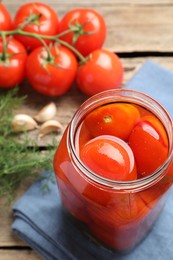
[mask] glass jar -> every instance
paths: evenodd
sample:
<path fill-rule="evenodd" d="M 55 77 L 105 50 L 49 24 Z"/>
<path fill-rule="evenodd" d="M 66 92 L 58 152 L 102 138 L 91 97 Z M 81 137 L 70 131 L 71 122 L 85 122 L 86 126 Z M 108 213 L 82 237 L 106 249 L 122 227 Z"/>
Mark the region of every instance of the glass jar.
<path fill-rule="evenodd" d="M 87 228 L 95 238 L 106 246 L 120 252 L 125 252 L 130 250 L 136 246 L 146 235 L 153 225 L 162 210 L 166 200 L 168 191 L 173 181 L 173 168 L 172 164 L 173 152 L 173 142 L 172 121 L 170 117 L 163 107 L 156 101 L 143 93 L 131 90 L 111 90 L 100 93 L 88 99 L 78 110 L 73 117 L 65 132 L 59 145 L 54 158 L 54 167 L 62 203 L 69 213 L 81 222 L 85 224 Z M 169 149 L 167 158 L 162 165 L 151 174 L 145 177 L 136 180 L 128 181 L 117 181 L 107 179 L 96 174 L 83 164 L 79 157 L 78 144 L 79 136 L 79 128 L 86 115 L 96 108 L 108 104 L 118 102 L 125 102 L 138 105 L 149 111 L 158 118 L 165 128 L 168 137 Z"/>

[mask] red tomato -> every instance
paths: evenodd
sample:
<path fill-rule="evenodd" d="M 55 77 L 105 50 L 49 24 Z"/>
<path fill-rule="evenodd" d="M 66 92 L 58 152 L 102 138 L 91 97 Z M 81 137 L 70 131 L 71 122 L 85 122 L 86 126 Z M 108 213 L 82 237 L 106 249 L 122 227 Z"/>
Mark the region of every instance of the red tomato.
<path fill-rule="evenodd" d="M 14 87 L 18 84 L 24 79 L 25 73 L 25 66 L 27 57 L 27 53 L 26 50 L 22 44 L 16 40 L 12 38 L 7 39 L 7 43 L 8 42 L 6 55 L 4 59 L 3 54 L 3 49 L 4 45 L 3 44 L 2 39 L 0 39 L 0 87 L 5 88 L 10 88 Z"/>
<path fill-rule="evenodd" d="M 136 169 L 133 154 L 129 146 L 125 142 L 118 138 L 112 136 L 106 135 L 102 135 L 91 140 L 82 147 L 80 154 L 81 159 L 85 165 L 87 165 L 89 169 L 93 171 L 97 174 L 103 177 L 111 180 L 124 181 L 135 180 L 137 177 Z"/>
<path fill-rule="evenodd" d="M 62 36 L 61 39 L 67 42 L 75 47 L 79 52 L 85 56 L 86 56 L 93 51 L 102 47 L 106 37 L 106 25 L 104 20 L 102 16 L 94 10 L 90 9 L 75 9 L 70 11 L 63 17 L 63 18 L 60 23 L 60 32 L 63 32 L 62 33 L 72 27 L 77 29 L 78 27 L 78 31 L 74 32 L 69 32 L 69 33 Z"/>
<path fill-rule="evenodd" d="M 140 114 L 138 110 L 134 105 L 122 103 L 115 103 L 113 104 L 108 104 L 100 107 L 96 109 L 87 115 L 84 121 L 87 128 L 91 134 L 95 137 L 101 135 L 107 134 L 108 135 L 112 135 L 120 138 L 124 140 L 126 140 L 135 125 L 139 120 L 140 118 Z"/>
<path fill-rule="evenodd" d="M 168 153 L 168 140 L 166 132 L 163 126 L 159 120 L 156 117 L 152 116 L 144 116 L 134 128 L 131 133 L 129 137 L 129 141 L 128 142 L 134 154 L 137 167 L 137 170 L 140 175 L 145 176 L 152 174 L 157 168 L 163 164 L 167 157 Z"/>
<path fill-rule="evenodd" d="M 9 13 L 5 7 L 1 2 L 0 5 L 0 30 L 11 30 L 12 28 L 12 21 L 11 17 Z"/>
<path fill-rule="evenodd" d="M 117 55 L 106 50 L 100 49 L 91 53 L 89 57 L 89 59 L 86 63 L 81 65 L 78 70 L 77 77 L 76 81 L 78 86 L 81 91 L 90 96 L 105 90 L 119 88 L 121 85 L 123 77 L 123 68 L 120 60 Z"/>
<path fill-rule="evenodd" d="M 52 46 L 50 50 L 52 56 L 50 61 L 47 60 L 48 54 L 45 48 L 40 47 L 32 51 L 29 56 L 27 62 L 26 69 L 27 77 L 32 87 L 37 91 L 42 94 L 49 96 L 59 96 L 63 94 L 68 91 L 72 84 L 74 80 L 76 74 L 77 68 L 77 62 L 75 57 L 71 51 L 65 47 L 61 46 L 58 47 Z"/>
<path fill-rule="evenodd" d="M 58 32 L 59 25 L 59 21 L 58 17 L 56 13 L 52 8 L 45 4 L 36 2 L 37 3 L 27 3 L 20 7 L 16 14 L 14 18 L 14 28 L 18 28 L 22 26 L 22 24 L 32 15 L 36 15 L 34 16 L 40 15 L 40 17 L 35 21 L 31 22 L 22 29 L 27 32 L 34 33 L 51 36 L 57 34 Z M 32 50 L 36 48 L 37 47 L 42 46 L 42 43 L 38 40 L 32 37 L 24 36 L 20 35 L 16 35 L 16 38 L 22 42 L 27 49 Z M 46 43 L 50 43 L 50 40 L 46 40 L 45 39 Z"/>

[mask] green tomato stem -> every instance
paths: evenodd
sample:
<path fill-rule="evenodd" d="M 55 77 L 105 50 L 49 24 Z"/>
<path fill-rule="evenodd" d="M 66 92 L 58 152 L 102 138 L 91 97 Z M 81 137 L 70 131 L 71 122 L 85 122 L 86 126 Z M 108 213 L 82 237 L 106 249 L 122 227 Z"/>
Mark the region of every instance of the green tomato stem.
<path fill-rule="evenodd" d="M 48 54 L 47 60 L 50 61 L 52 58 L 52 56 L 49 48 L 45 42 L 42 35 L 38 35 L 40 34 L 26 32 L 19 28 L 19 29 L 14 30 L 10 31 L 1 31 L 0 34 L 2 37 L 2 38 L 7 35 L 7 36 L 10 35 L 21 35 L 29 37 L 32 37 L 38 39 L 42 44 L 45 48 Z M 43 37 L 47 39 L 52 39 L 51 35 L 50 37 L 48 37 L 50 36 L 46 37 L 47 36 Z M 3 54 L 5 57 L 4 51 L 7 52 L 5 51 L 7 50 L 3 50 Z"/>
<path fill-rule="evenodd" d="M 75 53 L 82 63 L 86 63 L 87 59 L 87 58 L 84 57 L 76 48 L 64 41 L 58 38 L 68 33 L 74 31 L 71 29 L 69 29 L 60 34 L 54 35 L 53 36 L 40 34 L 27 32 L 19 28 L 14 30 L 8 31 L 2 31 L 0 32 L 0 36 L 5 35 L 3 36 L 14 35 L 21 35 L 29 37 L 32 37 L 38 39 L 43 45 L 45 47 L 48 54 L 48 58 L 49 62 L 52 58 L 52 54 L 51 56 L 50 50 L 46 43 L 45 43 L 44 39 L 48 39 L 54 41 L 55 41 L 66 47 Z"/>
<path fill-rule="evenodd" d="M 31 23 L 38 23 L 38 22 L 42 15 L 41 13 L 37 14 L 31 13 L 29 17 L 25 19 L 27 20 L 24 21 L 24 24 L 23 22 L 19 28 L 20 29 L 26 28 L 24 27 Z"/>
<path fill-rule="evenodd" d="M 22 29 L 18 28 L 14 30 L 4 31 L 0 31 L 0 35 L 2 35 L 2 33 L 8 36 L 9 35 L 23 35 L 25 36 L 37 38 L 38 37 L 45 39 L 47 39 L 54 40 L 55 36 L 52 36 L 40 34 L 27 32 Z"/>
<path fill-rule="evenodd" d="M 78 50 L 68 43 L 62 40 L 58 39 L 56 41 L 62 45 L 66 47 L 75 53 L 78 57 L 82 63 L 86 63 L 88 59 L 89 58 L 85 58 Z"/>
<path fill-rule="evenodd" d="M 33 33 L 29 33 L 20 29 L 17 29 L 17 34 L 25 36 L 29 36 L 34 38 L 40 41 L 45 48 L 47 52 L 48 55 L 47 60 L 50 61 L 52 60 L 52 55 L 50 49 L 44 40 L 39 34 Z"/>
<path fill-rule="evenodd" d="M 69 30 L 66 30 L 56 35 L 56 38 L 59 38 L 69 33 L 73 32 L 73 30 L 71 29 L 67 29 Z"/>
<path fill-rule="evenodd" d="M 2 61 L 6 61 L 7 55 L 7 46 L 8 44 L 7 43 L 5 34 L 3 32 L 1 33 L 3 45 L 3 50 L 1 58 Z"/>

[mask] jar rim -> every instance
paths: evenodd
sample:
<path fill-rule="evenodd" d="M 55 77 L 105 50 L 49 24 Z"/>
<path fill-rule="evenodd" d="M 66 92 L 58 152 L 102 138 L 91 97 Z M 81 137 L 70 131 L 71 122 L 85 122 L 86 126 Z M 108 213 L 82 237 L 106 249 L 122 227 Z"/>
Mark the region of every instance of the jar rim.
<path fill-rule="evenodd" d="M 91 182 L 96 183 L 105 187 L 123 191 L 130 190 L 137 191 L 142 190 L 148 187 L 162 178 L 164 174 L 164 170 L 168 167 L 171 162 L 173 158 L 173 135 L 172 131 L 173 127 L 173 123 L 171 117 L 164 107 L 160 103 L 150 96 L 145 93 L 136 90 L 124 89 L 116 89 L 114 90 L 108 90 L 99 93 L 87 99 L 80 107 L 76 112 L 73 117 L 70 125 L 68 131 L 68 148 L 72 158 L 74 166 L 79 169 L 79 171 L 85 178 L 89 178 Z M 76 150 L 75 145 L 74 139 L 77 126 L 82 120 L 86 115 L 89 112 L 98 106 L 108 103 L 113 102 L 132 102 L 137 104 L 146 107 L 160 119 L 166 130 L 168 135 L 169 141 L 169 153 L 167 158 L 164 163 L 151 174 L 145 177 L 135 180 L 127 181 L 123 181 L 111 180 L 101 176 L 95 173 L 88 168 L 80 159 Z"/>

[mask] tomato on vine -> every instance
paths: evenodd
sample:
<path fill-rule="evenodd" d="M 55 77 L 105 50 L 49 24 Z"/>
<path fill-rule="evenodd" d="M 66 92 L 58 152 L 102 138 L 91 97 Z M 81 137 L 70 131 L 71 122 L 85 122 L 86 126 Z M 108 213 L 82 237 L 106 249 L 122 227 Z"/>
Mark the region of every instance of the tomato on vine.
<path fill-rule="evenodd" d="M 62 33 L 61 40 L 65 41 L 76 48 L 82 55 L 86 56 L 93 51 L 102 47 L 106 37 L 106 25 L 104 19 L 101 14 L 92 9 L 85 9 L 79 8 L 70 11 L 64 15 L 64 16 L 60 22 L 60 33 Z M 64 34 L 64 33 L 67 29 L 69 32 Z"/>
<path fill-rule="evenodd" d="M 56 13 L 51 7 L 47 5 L 42 3 L 37 2 L 35 3 L 29 3 L 25 4 L 19 8 L 14 18 L 14 20 L 13 25 L 15 29 L 18 28 L 22 28 L 23 32 L 35 33 L 39 35 L 41 35 L 52 36 L 57 34 L 59 29 L 59 19 Z M 32 37 L 21 35 L 15 35 L 16 39 L 23 43 L 23 44 L 28 50 L 32 50 L 42 45 L 42 43 L 37 39 Z M 50 40 L 46 39 L 45 40 L 46 44 L 50 43 Z"/>
<path fill-rule="evenodd" d="M 98 49 L 90 54 L 88 59 L 84 64 L 80 65 L 77 74 L 76 82 L 80 90 L 86 94 L 90 96 L 96 94 L 105 90 L 118 88 L 121 86 L 123 78 L 123 73 L 124 73 L 122 64 L 118 56 L 115 54 L 107 50 L 102 49 Z"/>
<path fill-rule="evenodd" d="M 15 39 L 8 37 L 10 38 L 5 38 L 4 42 L 1 37 L 0 40 L 0 87 L 3 88 L 11 88 L 21 83 L 25 76 L 25 68 L 27 56 L 27 54 L 26 50 L 22 44 Z"/>
<path fill-rule="evenodd" d="M 74 80 L 76 74 L 77 68 L 77 62 L 76 58 L 72 52 L 67 48 L 63 46 L 50 46 L 49 51 L 43 47 L 37 48 L 31 52 L 27 60 L 26 68 L 26 72 L 28 80 L 33 88 L 40 93 L 47 96 L 58 96 L 62 95 L 68 91 L 72 84 Z"/>
<path fill-rule="evenodd" d="M 0 3 L 0 30 L 11 30 L 12 28 L 12 20 L 10 15 L 8 11 L 2 3 Z"/>
<path fill-rule="evenodd" d="M 63 66 L 62 67 L 56 64 L 57 60 L 55 57 L 61 56 L 54 51 L 54 58 L 49 56 L 47 61 L 46 68 L 50 65 L 57 66 L 60 70 L 65 65 L 65 71 L 72 67 L 67 74 L 62 80 L 64 84 L 58 81 L 59 87 L 59 91 L 54 81 L 54 75 L 51 80 L 49 76 L 49 82 L 52 82 L 53 86 L 44 80 L 40 80 L 40 76 L 36 77 L 32 76 L 29 69 L 31 65 L 27 65 L 27 76 L 33 87 L 43 94 L 56 96 L 63 94 L 70 88 L 69 84 L 72 84 L 75 78 L 79 89 L 89 96 L 105 90 L 120 87 L 122 82 L 123 74 L 123 68 L 120 60 L 117 55 L 106 50 L 100 49 L 104 42 L 106 35 L 106 25 L 102 16 L 93 9 L 75 9 L 70 11 L 64 16 L 60 22 L 57 13 L 48 5 L 37 2 L 33 2 L 25 4 L 19 8 L 14 18 L 13 25 L 13 30 L 9 31 L 2 31 L 1 36 L 5 37 L 12 35 L 24 45 L 29 52 L 39 47 L 48 48 L 48 44 L 56 42 L 64 46 L 64 50 L 67 50 L 69 59 L 70 60 L 69 65 L 65 64 L 63 58 L 62 59 Z M 76 72 L 77 62 L 71 52 L 73 52 L 81 62 L 76 77 Z M 30 60 L 40 55 L 40 50 L 30 56 L 28 64 L 32 63 Z M 42 68 L 45 67 L 41 63 L 45 64 L 45 58 L 43 58 L 41 53 L 39 64 L 40 62 Z M 45 71 L 40 74 L 45 76 Z M 64 76 L 64 71 L 60 71 Z M 41 87 L 40 82 L 43 82 Z"/>

